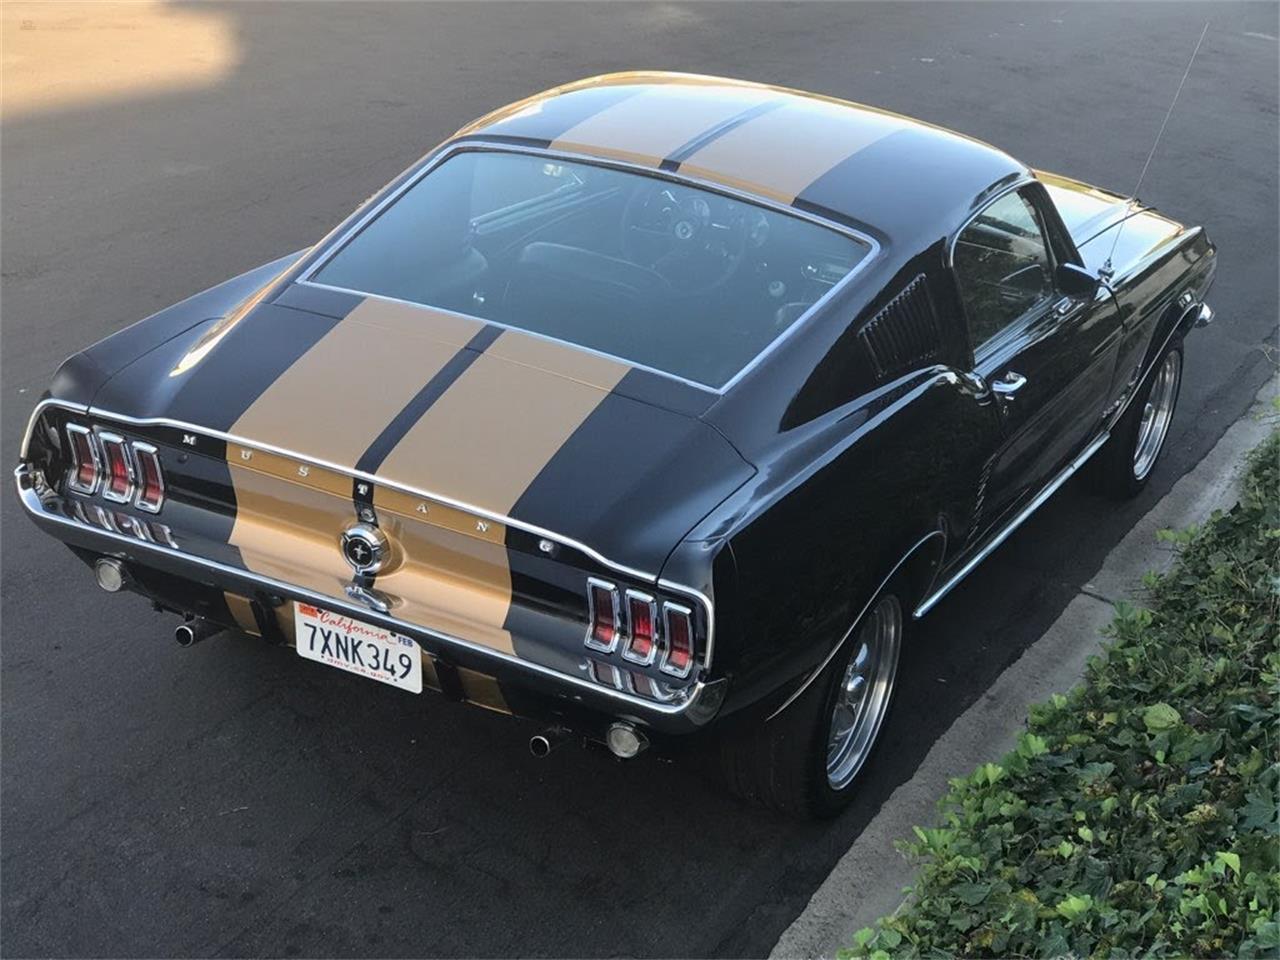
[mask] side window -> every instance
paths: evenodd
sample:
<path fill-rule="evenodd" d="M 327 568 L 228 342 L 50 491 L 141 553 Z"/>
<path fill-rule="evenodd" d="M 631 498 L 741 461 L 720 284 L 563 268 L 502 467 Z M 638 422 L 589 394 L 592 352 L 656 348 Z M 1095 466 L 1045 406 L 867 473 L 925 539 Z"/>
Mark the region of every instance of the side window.
<path fill-rule="evenodd" d="M 1039 217 L 1032 203 L 1018 191 L 1013 191 L 994 201 L 967 226 L 958 237 L 954 252 L 954 265 L 961 295 L 968 318 L 972 345 L 975 350 L 1005 328 L 1047 300 L 1052 292 L 1052 265 Z"/>

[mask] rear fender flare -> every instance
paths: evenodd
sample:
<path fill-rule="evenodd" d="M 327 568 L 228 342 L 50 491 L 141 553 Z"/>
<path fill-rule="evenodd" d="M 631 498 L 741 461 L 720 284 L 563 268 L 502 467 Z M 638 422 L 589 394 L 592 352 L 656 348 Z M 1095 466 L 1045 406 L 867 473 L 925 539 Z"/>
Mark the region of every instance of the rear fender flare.
<path fill-rule="evenodd" d="M 947 538 L 942 528 L 928 532 L 909 548 L 868 595 L 847 629 L 819 664 L 804 679 L 782 704 L 766 717 L 766 723 L 774 719 L 799 699 L 838 654 L 855 631 L 874 602 L 888 584 L 901 576 L 908 586 L 911 596 L 902 598 L 907 609 L 914 609 L 914 603 L 926 596 L 941 569 L 942 560 L 945 554 Z"/>

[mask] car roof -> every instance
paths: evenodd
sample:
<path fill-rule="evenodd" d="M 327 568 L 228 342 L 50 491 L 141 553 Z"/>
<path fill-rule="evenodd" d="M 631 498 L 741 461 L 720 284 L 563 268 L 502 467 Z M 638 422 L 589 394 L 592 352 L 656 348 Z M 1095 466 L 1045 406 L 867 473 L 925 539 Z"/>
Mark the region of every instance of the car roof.
<path fill-rule="evenodd" d="M 972 138 L 884 110 L 770 85 L 708 76 L 655 72 L 624 72 L 589 78 L 548 90 L 498 109 L 463 128 L 448 142 L 486 141 L 622 162 L 712 184 L 849 225 L 885 239 L 948 232 L 994 187 L 1031 175 L 1027 168 L 1004 152 Z"/>

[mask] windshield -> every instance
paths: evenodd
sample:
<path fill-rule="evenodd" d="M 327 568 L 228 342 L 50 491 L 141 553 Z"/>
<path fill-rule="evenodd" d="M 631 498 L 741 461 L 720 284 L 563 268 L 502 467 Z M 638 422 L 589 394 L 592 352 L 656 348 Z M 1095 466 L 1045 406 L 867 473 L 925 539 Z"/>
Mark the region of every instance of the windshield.
<path fill-rule="evenodd" d="M 439 163 L 370 221 L 312 276 L 313 282 L 455 311 L 576 344 L 714 388 L 721 388 L 870 252 L 869 244 L 804 219 L 711 191 L 619 169 L 519 153 L 464 150 Z"/>

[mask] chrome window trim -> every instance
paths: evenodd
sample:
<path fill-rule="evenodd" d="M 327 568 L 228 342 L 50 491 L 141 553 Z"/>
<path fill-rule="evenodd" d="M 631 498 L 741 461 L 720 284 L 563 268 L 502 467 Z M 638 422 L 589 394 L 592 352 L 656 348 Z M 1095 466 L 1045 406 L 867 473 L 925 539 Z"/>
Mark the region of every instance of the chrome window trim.
<path fill-rule="evenodd" d="M 96 433 L 101 444 L 104 463 L 107 469 L 101 483 L 101 495 L 104 500 L 114 503 L 127 504 L 132 500 L 136 489 L 136 470 L 126 440 L 122 435 L 110 431 L 98 429 Z M 128 485 L 124 494 L 113 494 L 110 488 L 111 480 L 110 459 L 108 453 L 108 446 L 117 446 L 126 469 Z"/>
<path fill-rule="evenodd" d="M 706 683 L 699 679 L 688 687 L 689 695 L 678 704 L 670 705 L 625 693 L 517 656 L 430 628 L 394 618 L 359 605 L 244 569 L 231 566 L 158 543 L 133 538 L 115 531 L 113 527 L 101 529 L 44 509 L 30 478 L 31 466 L 23 463 L 14 470 L 15 482 L 23 508 L 39 521 L 53 523 L 119 542 L 130 548 L 178 558 L 195 566 L 260 585 L 267 591 L 300 598 L 309 603 L 393 630 L 421 633 L 472 652 L 586 691 L 599 692 L 639 710 L 642 717 L 645 710 L 655 715 L 674 716 L 683 714 L 696 704 Z"/>
<path fill-rule="evenodd" d="M 961 234 L 980 216 L 993 204 L 1012 192 L 1020 190 L 1032 184 L 1040 182 L 1033 176 L 1025 175 L 991 195 L 980 207 L 967 217 L 957 229 L 952 233 L 947 245 L 946 267 L 954 273 L 955 269 L 954 260 L 955 247 Z"/>
<path fill-rule="evenodd" d="M 75 492 L 91 496 L 95 494 L 103 479 L 102 460 L 93 431 L 83 425 L 67 422 L 66 426 L 72 461 L 67 480 L 68 487 Z M 84 436 L 87 442 L 94 467 L 94 475 L 92 483 L 87 486 L 80 484 L 77 478 L 79 462 L 75 450 L 75 441 L 72 435 Z M 24 438 L 21 456 L 25 460 L 27 451 L 27 440 Z M 28 437 L 34 424 L 34 416 L 28 427 Z M 37 410 L 44 406 L 43 402 L 37 406 Z"/>
<path fill-rule="evenodd" d="M 688 678 L 697 662 L 696 624 L 692 609 L 679 604 L 664 602 L 662 615 L 665 641 L 663 647 L 662 658 L 658 669 L 663 673 L 679 679 Z M 671 650 L 670 638 L 670 617 L 673 612 L 686 618 L 689 626 L 688 634 L 691 647 L 689 665 L 684 671 L 673 669 L 668 666 L 668 661 Z"/>
<path fill-rule="evenodd" d="M 541 335 L 545 339 L 607 357 L 676 380 L 717 395 L 724 395 L 800 328 L 804 326 L 874 261 L 881 251 L 881 244 L 872 237 L 848 226 L 801 209 L 711 180 L 615 159 L 517 144 L 498 144 L 478 140 L 449 143 L 426 160 L 397 187 L 359 216 L 352 225 L 327 242 L 293 281 L 298 284 L 401 303 L 427 309 L 440 309 L 429 305 L 327 284 L 311 278 L 375 218 L 445 160 L 465 151 L 529 155 L 619 170 L 704 190 L 801 219 L 833 231 L 866 246 L 868 252 L 843 277 L 722 385 L 718 387 L 696 381 L 558 338 Z M 478 317 L 470 318 L 526 333 L 535 332 Z"/>
<path fill-rule="evenodd" d="M 970 351 L 970 371 L 976 375 L 979 363 L 988 359 L 999 348 L 999 344 L 1031 311 L 1016 319 L 981 344 L 973 344 L 971 322 L 961 289 L 960 278 L 954 262 L 955 251 L 959 238 L 977 218 L 1010 193 L 1017 192 L 1039 182 L 1033 175 L 1025 175 L 994 193 L 953 232 L 947 244 L 946 257 L 946 268 L 951 276 L 960 307 L 966 340 Z M 1051 244 L 1045 232 L 1045 224 L 1039 223 L 1041 231 L 1051 263 L 1053 259 Z M 1040 212 L 1033 202 L 1032 206 L 1040 219 Z"/>
<path fill-rule="evenodd" d="M 159 491 L 159 499 L 154 504 L 144 500 L 145 488 L 145 478 L 138 483 L 134 503 L 135 509 L 154 514 L 159 513 L 165 499 L 165 484 L 163 474 L 159 461 L 158 450 L 154 445 L 140 441 L 133 441 L 130 445 L 134 455 L 134 459 L 140 475 L 144 472 L 142 468 L 142 457 L 149 457 L 154 467 Z"/>
<path fill-rule="evenodd" d="M 395 482 L 287 449 L 186 422 L 167 418 L 137 418 L 96 408 L 91 413 L 87 407 L 48 397 L 38 403 L 29 418 L 21 449 L 20 459 L 27 460 L 30 439 L 41 414 L 49 407 L 71 410 L 80 415 L 125 423 L 140 427 L 168 427 L 249 447 L 293 459 L 448 506 L 549 540 L 579 552 L 605 567 L 624 575 L 655 584 L 660 588 L 695 599 L 702 605 L 707 617 L 707 649 L 704 668 L 710 670 L 714 645 L 714 605 L 711 597 L 703 590 L 613 561 L 586 544 L 538 526 L 421 488 Z"/>
<path fill-rule="evenodd" d="M 643 666 L 650 666 L 655 660 L 660 642 L 657 604 L 654 597 L 644 592 L 632 589 L 627 589 L 624 596 L 626 612 L 625 629 L 621 644 L 621 654 L 624 659 L 632 663 Z M 641 657 L 634 655 L 629 648 L 634 637 L 631 605 L 633 601 L 645 604 L 649 607 L 652 636 L 650 650 L 647 656 Z"/>
<path fill-rule="evenodd" d="M 588 616 L 584 644 L 588 649 L 607 654 L 613 653 L 618 647 L 622 632 L 620 608 L 620 595 L 617 585 L 595 577 L 587 577 Z M 602 644 L 594 639 L 594 629 L 597 612 L 595 598 L 595 589 L 605 590 L 609 595 L 611 607 L 613 631 L 610 643 Z"/>

